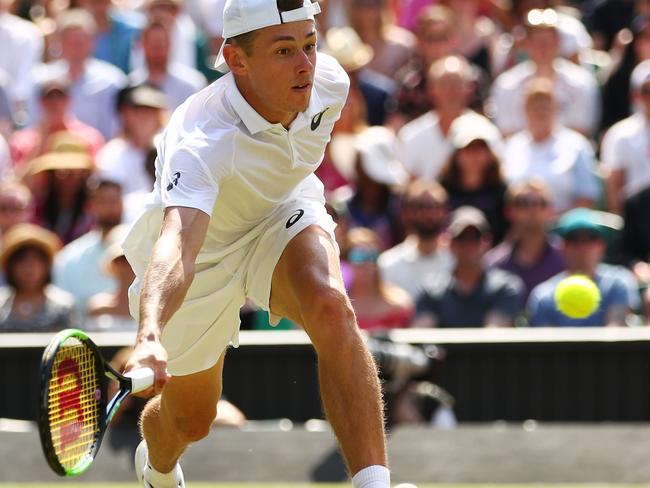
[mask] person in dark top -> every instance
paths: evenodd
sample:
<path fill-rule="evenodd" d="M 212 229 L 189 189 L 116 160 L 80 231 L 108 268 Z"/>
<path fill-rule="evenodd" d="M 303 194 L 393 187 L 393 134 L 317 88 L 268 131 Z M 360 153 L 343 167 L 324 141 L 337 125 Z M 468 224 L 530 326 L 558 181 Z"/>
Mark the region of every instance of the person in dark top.
<path fill-rule="evenodd" d="M 507 239 L 486 254 L 486 263 L 491 267 L 496 267 L 510 272 L 522 279 L 525 287 L 524 302 L 534 287 L 565 269 L 565 261 L 556 239 L 552 239 L 548 232 L 550 222 L 553 218 L 553 210 L 551 206 L 549 188 L 543 183 L 536 180 L 512 185 L 506 195 L 505 213 L 512 225 Z"/>
<path fill-rule="evenodd" d="M 416 314 L 412 327 L 503 327 L 512 326 L 515 318 L 520 313 L 524 286 L 517 276 L 497 268 L 486 268 L 483 263 L 483 257 L 490 244 L 489 226 L 482 212 L 476 208 L 465 206 L 453 211 L 448 230 L 451 238 L 451 250 L 457 261 L 455 268 L 451 273 L 441 273 L 427 282 L 416 303 Z"/>
<path fill-rule="evenodd" d="M 508 222 L 504 215 L 504 202 L 507 186 L 501 170 L 501 164 L 497 155 L 501 142 L 500 135 L 495 126 L 477 118 L 455 121 L 450 128 L 450 139 L 454 149 L 447 163 L 442 167 L 438 179 L 449 195 L 449 205 L 452 210 L 466 205 L 476 207 L 484 213 L 492 231 L 493 245 L 501 242 L 508 228 Z"/>

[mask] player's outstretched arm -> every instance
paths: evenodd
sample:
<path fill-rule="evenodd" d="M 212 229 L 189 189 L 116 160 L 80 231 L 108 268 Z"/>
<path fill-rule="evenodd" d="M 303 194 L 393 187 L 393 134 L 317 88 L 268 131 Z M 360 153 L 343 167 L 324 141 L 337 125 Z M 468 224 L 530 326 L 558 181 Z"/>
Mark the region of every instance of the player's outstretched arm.
<path fill-rule="evenodd" d="M 210 218 L 207 214 L 197 209 L 182 207 L 168 207 L 165 212 L 160 235 L 152 250 L 152 254 L 142 285 L 140 303 L 140 318 L 135 349 L 126 367 L 126 371 L 140 367 L 151 367 L 155 372 L 155 392 L 160 392 L 167 379 L 166 367 L 167 355 L 159 340 L 164 326 L 182 303 L 194 277 L 195 261 L 204 240 Z"/>

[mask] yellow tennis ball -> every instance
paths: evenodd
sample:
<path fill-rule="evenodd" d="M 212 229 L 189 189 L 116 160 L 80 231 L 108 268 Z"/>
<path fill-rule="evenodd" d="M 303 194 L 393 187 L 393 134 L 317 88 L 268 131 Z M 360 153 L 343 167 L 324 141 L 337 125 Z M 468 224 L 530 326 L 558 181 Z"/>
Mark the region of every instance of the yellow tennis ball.
<path fill-rule="evenodd" d="M 591 279 L 584 275 L 572 275 L 560 281 L 556 287 L 554 297 L 557 308 L 564 314 L 569 317 L 578 319 L 587 317 L 596 311 L 600 303 L 601 297 L 600 292 L 597 286 Z"/>

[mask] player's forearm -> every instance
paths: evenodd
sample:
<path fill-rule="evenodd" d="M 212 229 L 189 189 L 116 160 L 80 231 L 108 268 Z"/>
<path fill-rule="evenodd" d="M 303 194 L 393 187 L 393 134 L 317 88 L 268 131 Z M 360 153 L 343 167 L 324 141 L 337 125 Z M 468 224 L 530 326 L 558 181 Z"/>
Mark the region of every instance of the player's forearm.
<path fill-rule="evenodd" d="M 160 238 L 154 247 L 150 263 L 144 279 L 140 303 L 140 321 L 138 333 L 138 340 L 149 340 L 159 338 L 164 326 L 181 305 L 194 277 L 194 260 L 182 255 L 180 243 L 173 239 Z"/>

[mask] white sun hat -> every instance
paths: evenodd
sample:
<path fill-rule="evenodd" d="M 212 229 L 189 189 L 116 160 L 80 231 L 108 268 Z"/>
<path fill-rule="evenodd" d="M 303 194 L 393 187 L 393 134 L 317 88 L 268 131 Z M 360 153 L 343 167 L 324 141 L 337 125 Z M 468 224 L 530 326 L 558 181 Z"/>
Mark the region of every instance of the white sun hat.
<path fill-rule="evenodd" d="M 224 47 L 228 39 L 266 27 L 292 22 L 308 20 L 314 20 L 314 16 L 321 11 L 319 4 L 310 0 L 303 0 L 303 6 L 289 11 L 282 12 L 278 10 L 276 0 L 226 0 L 223 15 L 223 42 L 215 63 L 215 70 L 226 74 L 229 70 L 223 54 Z"/>

